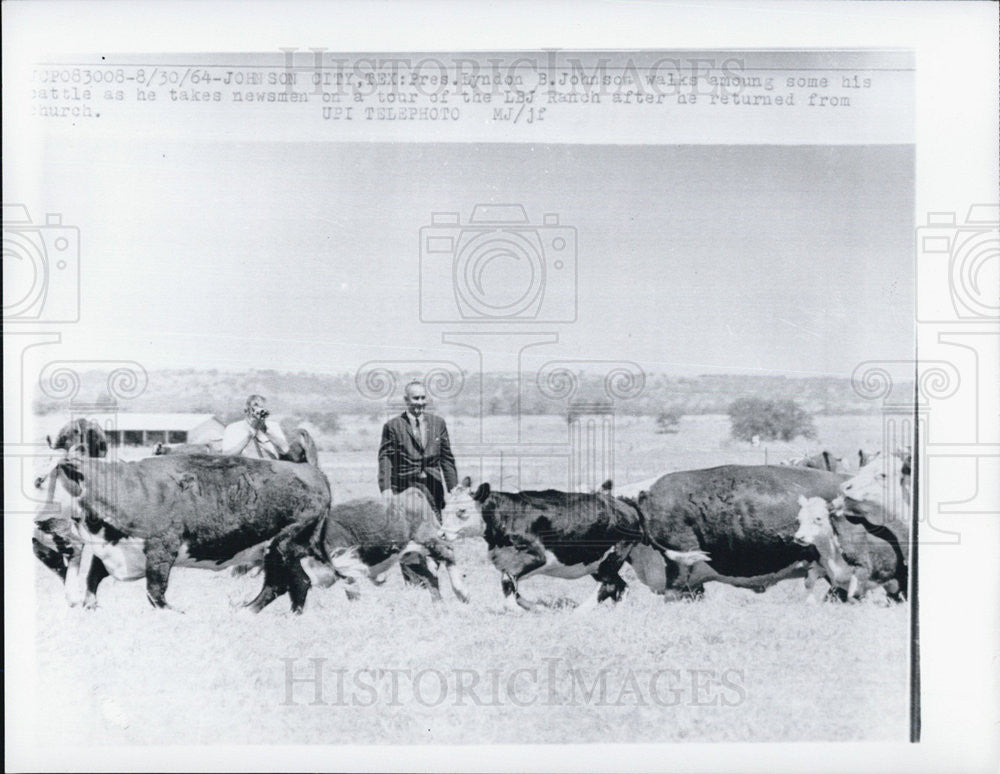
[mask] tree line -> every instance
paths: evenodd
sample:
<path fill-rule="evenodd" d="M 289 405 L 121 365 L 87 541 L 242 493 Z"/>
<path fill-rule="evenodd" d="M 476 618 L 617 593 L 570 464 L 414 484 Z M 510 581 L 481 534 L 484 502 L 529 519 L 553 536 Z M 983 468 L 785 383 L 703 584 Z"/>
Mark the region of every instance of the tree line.
<path fill-rule="evenodd" d="M 711 374 L 696 376 L 647 374 L 641 390 L 628 398 L 609 397 L 603 376 L 576 372 L 572 391 L 555 397 L 539 388 L 532 376 L 519 379 L 514 375 L 501 373 L 463 374 L 448 396 L 435 398 L 434 388 L 429 390 L 437 411 L 449 415 L 567 414 L 575 404 L 607 403 L 617 414 L 657 416 L 662 432 L 671 432 L 683 415 L 729 413 L 735 401 L 750 399 L 793 402 L 809 415 L 875 413 L 881 409 L 879 402 L 865 399 L 855 393 L 848 378 Z M 135 397 L 117 404 L 119 410 L 146 412 L 184 412 L 207 413 L 226 419 L 241 415 L 247 394 L 266 394 L 275 413 L 309 416 L 317 423 L 329 421 L 328 415 L 356 414 L 382 416 L 396 404 L 401 408 L 402 384 L 420 374 L 396 373 L 395 389 L 387 396 L 364 394 L 353 373 L 327 374 L 257 370 L 239 372 L 187 369 L 149 371 L 147 388 Z M 107 392 L 107 373 L 96 370 L 80 374 L 80 387 L 74 400 L 93 405 L 116 403 Z M 40 414 L 69 410 L 69 402 L 39 394 L 34 403 L 35 413 Z"/>

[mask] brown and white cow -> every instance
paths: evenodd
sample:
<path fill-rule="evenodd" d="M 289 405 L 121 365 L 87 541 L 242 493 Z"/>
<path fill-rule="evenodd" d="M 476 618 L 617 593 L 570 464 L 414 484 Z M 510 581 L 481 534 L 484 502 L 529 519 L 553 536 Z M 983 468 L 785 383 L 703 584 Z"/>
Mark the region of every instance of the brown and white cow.
<path fill-rule="evenodd" d="M 70 458 L 59 461 L 40 483 L 47 493 L 46 511 L 50 518 L 68 520 L 71 539 L 81 546 L 66 571 L 66 592 L 69 603 L 95 607 L 98 585 L 108 574 L 118 580 L 146 579 L 147 597 L 155 608 L 169 608 L 165 595 L 172 567 L 195 567 L 218 570 L 237 564 L 261 564 L 270 541 L 288 526 L 324 517 L 332 502 L 329 483 L 317 467 L 286 462 L 212 455 L 173 455 L 147 458 L 132 463 Z"/>
<path fill-rule="evenodd" d="M 618 571 L 634 549 L 641 544 L 649 545 L 668 562 L 688 565 L 708 560 L 707 554 L 699 550 L 675 551 L 650 540 L 641 511 L 632 502 L 604 493 L 578 493 L 553 490 L 510 492 L 493 491 L 486 482 L 474 492 L 464 487 L 456 487 L 447 500 L 442 515 L 442 528 L 447 539 L 470 535 L 482 535 L 486 541 L 490 559 L 501 574 L 501 586 L 507 606 L 512 609 L 532 609 L 533 603 L 520 596 L 518 582 L 537 575 L 574 579 L 591 575 L 599 584 L 596 596 L 580 608 L 584 609 L 607 599 L 620 600 L 627 586 Z"/>

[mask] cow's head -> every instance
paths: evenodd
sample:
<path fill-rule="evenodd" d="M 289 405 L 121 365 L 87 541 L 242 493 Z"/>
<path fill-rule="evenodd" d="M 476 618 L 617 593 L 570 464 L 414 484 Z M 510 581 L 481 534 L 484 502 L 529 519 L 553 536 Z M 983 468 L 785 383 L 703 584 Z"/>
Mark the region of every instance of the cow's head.
<path fill-rule="evenodd" d="M 490 485 L 484 482 L 473 492 L 470 478 L 466 478 L 446 496 L 445 505 L 442 511 L 442 530 L 447 540 L 453 540 L 461 536 L 482 535 L 485 529 L 482 514 L 483 505 L 490 496 Z"/>
<path fill-rule="evenodd" d="M 106 435 L 99 425 L 89 420 L 81 418 L 70 422 L 61 429 L 54 442 L 49 436 L 47 440 L 51 449 L 64 451 L 68 455 L 97 458 L 107 456 L 108 446 Z"/>
<path fill-rule="evenodd" d="M 318 452 L 315 442 L 310 434 L 303 428 L 298 428 L 293 435 L 293 437 L 289 444 L 288 450 L 282 458 L 292 462 L 305 463 L 318 467 Z"/>
<path fill-rule="evenodd" d="M 892 506 L 901 495 L 903 503 L 910 503 L 911 465 L 912 455 L 907 451 L 902 451 L 889 455 L 875 453 L 856 475 L 841 485 L 841 492 L 847 499 L 857 501 L 870 501 L 881 505 L 891 513 L 895 510 Z"/>
<path fill-rule="evenodd" d="M 832 535 L 834 530 L 831 524 L 829 506 L 823 498 L 817 497 L 806 498 L 800 495 L 798 499 L 800 510 L 797 517 L 798 521 L 798 528 L 794 536 L 795 542 L 801 545 L 814 545 L 819 541 Z"/>

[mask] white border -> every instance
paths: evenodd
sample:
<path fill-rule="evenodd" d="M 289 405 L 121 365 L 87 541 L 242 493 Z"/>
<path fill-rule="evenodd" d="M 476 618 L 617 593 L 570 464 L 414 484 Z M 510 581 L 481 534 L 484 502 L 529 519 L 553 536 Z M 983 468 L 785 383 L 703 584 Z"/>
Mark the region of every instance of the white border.
<path fill-rule="evenodd" d="M 997 6 L 991 3 L 717 2 L 614 3 L 579 0 L 538 5 L 521 2 L 354 3 L 176 2 L 4 2 L 4 71 L 32 60 L 41 50 L 54 54 L 107 49 L 112 52 L 274 51 L 283 46 L 322 46 L 334 51 L 741 48 L 913 48 L 917 56 L 917 212 L 966 209 L 971 203 L 997 201 Z M 212 748 L 159 747 L 60 749 L 56 728 L 51 745 L 42 750 L 20 747 L 16 721 L 33 695 L 18 661 L 32 646 L 32 611 L 16 601 L 32 598 L 22 576 L 6 573 L 6 764 L 12 771 L 70 767 L 75 770 L 254 769 L 566 770 L 815 771 L 995 771 L 1000 757 L 1000 713 L 996 699 L 1000 685 L 1000 617 L 998 611 L 1000 524 L 970 518 L 952 523 L 976 538 L 956 547 L 924 550 L 921 559 L 923 741 L 919 744 L 771 744 L 497 747 L 378 747 Z M 962 498 L 961 483 L 942 484 L 934 496 L 954 500 Z M 934 349 L 936 331 L 921 329 L 921 347 Z M 20 138 L 7 136 L 10 118 L 5 119 L 5 151 Z M 5 370 L 5 380 L 18 377 L 15 364 Z M 830 714 L 838 712 L 832 696 Z"/>

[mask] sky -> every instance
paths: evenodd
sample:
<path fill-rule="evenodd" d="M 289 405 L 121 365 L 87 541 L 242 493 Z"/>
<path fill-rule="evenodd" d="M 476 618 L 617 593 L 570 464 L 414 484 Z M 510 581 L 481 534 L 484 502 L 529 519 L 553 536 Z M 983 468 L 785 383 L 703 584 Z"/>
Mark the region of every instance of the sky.
<path fill-rule="evenodd" d="M 545 345 L 544 358 L 633 360 L 654 373 L 759 372 L 848 376 L 861 360 L 913 357 L 913 221 L 914 155 L 912 146 L 646 146 L 493 144 L 177 143 L 142 140 L 114 143 L 83 140 L 48 148 L 38 190 L 81 232 L 81 321 L 64 329 L 63 354 L 79 358 L 136 360 L 145 366 L 343 372 L 368 361 L 449 358 L 457 349 L 441 340 L 447 332 L 510 330 L 557 334 L 559 341 Z M 475 204 L 523 204 L 531 226 L 525 238 L 544 253 L 543 310 L 577 309 L 574 322 L 529 322 L 507 327 L 463 321 L 456 311 L 453 273 L 460 236 Z M 484 299 L 516 299 L 530 263 L 501 253 L 481 274 Z M 461 223 L 434 234 L 454 235 L 451 252 L 421 253 L 421 228 L 430 225 L 432 212 L 458 212 Z M 486 369 L 502 371 L 519 338 L 492 339 Z M 556 236 L 569 240 L 561 272 L 554 269 Z M 428 314 L 453 316 L 451 323 L 425 322 Z M 559 226 L 544 226 L 543 214 L 558 213 Z M 422 321 L 419 277 L 423 266 L 425 300 Z M 502 243 L 490 237 L 483 248 L 488 253 Z"/>

